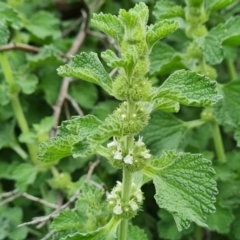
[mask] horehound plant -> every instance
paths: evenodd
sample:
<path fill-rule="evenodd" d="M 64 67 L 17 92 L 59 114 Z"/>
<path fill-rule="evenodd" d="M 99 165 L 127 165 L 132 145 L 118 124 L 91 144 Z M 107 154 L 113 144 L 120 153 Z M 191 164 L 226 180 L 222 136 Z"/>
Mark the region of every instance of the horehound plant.
<path fill-rule="evenodd" d="M 102 240 L 111 239 L 148 239 L 143 231 L 129 223 L 142 208 L 144 197 L 141 186 L 152 179 L 156 190 L 155 198 L 158 205 L 170 212 L 173 216 L 179 231 L 189 227 L 192 221 L 201 226 L 206 227 L 206 215 L 215 212 L 214 201 L 217 193 L 216 182 L 211 178 L 214 173 L 210 162 L 200 154 L 193 154 L 175 151 L 163 151 L 161 157 L 152 156 L 140 134 L 141 130 L 147 125 L 151 112 L 156 111 L 176 112 L 181 104 L 199 107 L 208 107 L 216 103 L 221 98 L 216 89 L 216 84 L 207 77 L 191 71 L 179 70 L 170 75 L 160 87 L 154 88 L 147 76 L 149 69 L 149 55 L 154 44 L 159 40 L 174 32 L 178 27 L 178 23 L 173 20 L 162 20 L 153 25 L 147 26 L 148 16 L 148 8 L 144 3 L 140 3 L 128 11 L 120 10 L 118 16 L 107 14 L 93 14 L 92 25 L 116 40 L 120 50 L 119 56 L 109 49 L 101 54 L 102 58 L 110 68 L 118 68 L 117 76 L 113 79 L 108 74 L 101 63 L 96 53 L 82 53 L 73 57 L 71 63 L 58 68 L 58 73 L 62 76 L 68 76 L 91 82 L 100 86 L 111 95 L 122 102 L 117 109 L 102 122 L 94 116 L 74 117 L 70 120 L 61 123 L 57 136 L 40 145 L 39 160 L 46 162 L 52 162 L 71 155 L 75 158 L 85 158 L 93 154 L 97 154 L 106 158 L 116 168 L 122 170 L 122 178 L 108 195 L 106 201 L 102 197 L 104 192 L 91 186 L 84 185 L 74 213 L 70 210 L 65 210 L 53 221 L 52 228 L 56 230 L 66 230 L 65 239 L 69 240 L 86 239 Z"/>

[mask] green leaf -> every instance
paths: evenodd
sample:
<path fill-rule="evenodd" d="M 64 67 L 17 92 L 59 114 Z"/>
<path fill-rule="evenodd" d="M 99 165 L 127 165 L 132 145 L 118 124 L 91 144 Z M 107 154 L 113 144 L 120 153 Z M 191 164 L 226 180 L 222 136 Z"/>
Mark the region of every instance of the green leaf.
<path fill-rule="evenodd" d="M 147 43 L 150 49 L 158 40 L 159 40 L 174 32 L 178 27 L 179 25 L 177 21 L 165 19 L 154 24 L 155 25 L 150 25 L 147 31 L 146 38 Z"/>
<path fill-rule="evenodd" d="M 173 73 L 156 91 L 155 95 L 154 100 L 158 100 L 161 98 L 161 94 L 163 93 L 163 97 L 172 100 L 176 101 L 182 104 L 190 106 L 205 106 L 203 107 L 211 106 L 217 102 L 221 97 L 216 88 L 216 82 L 211 80 L 207 77 L 203 75 L 197 74 L 196 72 L 183 70 L 180 70 Z M 166 89 L 170 89 L 169 94 L 166 95 Z"/>
<path fill-rule="evenodd" d="M 89 53 L 82 53 L 73 57 L 71 63 L 68 65 L 60 66 L 57 70 L 59 75 L 66 77 L 80 78 L 80 79 L 94 83 L 100 85 L 103 89 L 109 93 L 111 92 L 112 81 L 110 77 L 106 71 L 98 58 L 97 54 L 92 52 L 88 54 Z"/>
<path fill-rule="evenodd" d="M 1 35 L 0 42 L 0 47 L 8 42 L 9 37 L 10 33 L 6 24 L 4 20 L 3 22 L 1 19 L 0 24 L 0 37 Z"/>
<path fill-rule="evenodd" d="M 69 95 L 73 97 L 80 106 L 87 109 L 92 109 L 94 106 L 97 100 L 98 96 L 98 94 L 96 86 L 91 83 L 85 82 L 76 82 L 78 81 L 71 83 L 69 90 Z"/>
<path fill-rule="evenodd" d="M 25 191 L 29 185 L 33 184 L 37 176 L 38 170 L 36 167 L 30 164 L 26 163 L 23 163 L 16 167 L 13 173 L 13 177 L 16 181 L 16 189 L 20 191 Z"/>
<path fill-rule="evenodd" d="M 217 11 L 222 9 L 235 2 L 237 1 L 235 0 L 213 0 L 209 1 L 205 1 L 205 4 L 204 2 L 206 10 L 211 11 Z"/>
<path fill-rule="evenodd" d="M 130 223 L 128 230 L 128 240 L 137 240 L 135 239 L 144 240 L 148 240 L 148 238 L 145 232 L 137 226 L 135 226 L 131 224 Z"/>
<path fill-rule="evenodd" d="M 226 234 L 230 232 L 230 226 L 234 219 L 234 216 L 231 209 L 224 207 L 218 204 L 215 204 L 216 208 L 216 212 L 215 213 L 208 216 L 207 221 L 208 226 L 209 230 L 213 231 L 217 231 L 217 232 L 222 234 Z"/>
<path fill-rule="evenodd" d="M 0 239 L 8 239 L 13 240 L 17 239 L 22 240 L 26 239 L 28 231 L 28 229 L 25 225 L 25 227 L 17 228 L 17 224 L 18 226 L 23 220 L 23 210 L 19 207 L 11 207 L 1 206 L 0 213 L 0 222 L 1 226 L 0 231 Z"/>
<path fill-rule="evenodd" d="M 213 204 L 215 201 L 215 196 L 218 192 L 216 186 L 216 182 L 211 178 L 215 171 L 210 167 L 211 161 L 203 158 L 201 154 L 179 153 L 175 151 L 168 151 L 163 153 L 161 157 L 153 162 L 154 166 L 149 166 L 142 170 L 143 173 L 152 178 L 156 189 L 156 193 L 155 198 L 159 207 L 164 208 L 172 214 L 176 222 L 179 231 L 190 227 L 190 222 L 192 221 L 203 227 L 207 227 L 206 220 L 206 215 L 215 212 L 215 208 Z"/>
<path fill-rule="evenodd" d="M 219 124 L 221 124 L 225 126 L 230 126 L 236 128 L 240 123 L 240 115 L 235 113 L 240 112 L 240 103 L 239 99 L 240 85 L 240 81 L 233 81 L 222 86 L 221 91 L 223 95 L 223 96 L 222 100 L 217 103 L 214 107 L 214 115 L 216 118 Z"/>
<path fill-rule="evenodd" d="M 83 139 L 95 133 L 97 128 L 102 122 L 92 115 L 88 115 L 83 117 L 74 117 L 70 120 L 62 122 L 61 126 L 59 128 L 59 132 L 56 137 L 52 138 L 47 141 L 40 144 L 39 148 L 38 159 L 45 162 L 52 162 L 71 155 L 72 153 L 72 146 L 80 140 Z"/>
<path fill-rule="evenodd" d="M 240 227 L 239 229 L 240 221 L 240 207 L 236 208 L 238 209 L 235 209 L 234 213 L 235 217 L 235 221 L 234 219 L 232 226 L 231 227 L 231 232 L 232 232 L 234 237 L 238 240 L 240 240 Z"/>
<path fill-rule="evenodd" d="M 161 73 L 162 70 L 169 65 L 170 65 L 170 72 L 171 72 L 179 66 L 181 57 L 180 58 L 180 53 L 179 53 L 174 49 L 168 45 L 164 43 L 159 42 L 155 44 L 152 51 L 150 55 L 150 75 L 157 74 Z"/>
<path fill-rule="evenodd" d="M 204 37 L 195 39 L 196 42 L 202 51 L 206 61 L 212 65 L 218 64 L 221 63 L 224 57 L 220 39 L 215 36 L 217 35 L 209 34 Z"/>
<path fill-rule="evenodd" d="M 59 19 L 55 18 L 51 13 L 44 11 L 39 11 L 33 15 L 25 26 L 26 29 L 36 37 L 39 39 L 46 40 L 47 38 L 53 40 L 51 39 L 56 39 L 60 37 L 61 36 L 60 27 L 60 23 Z"/>
<path fill-rule="evenodd" d="M 6 21 L 8 25 L 11 25 L 11 27 L 17 30 L 19 30 L 22 26 L 22 21 L 17 11 L 13 8 L 7 4 L 2 2 L 0 2 L 0 19 L 2 19 Z M 1 37 L 3 36 L 2 34 Z"/>
<path fill-rule="evenodd" d="M 108 224 L 103 227 L 98 228 L 97 230 L 92 232 L 86 233 L 80 233 L 78 232 L 72 235 L 68 235 L 67 237 L 60 239 L 63 240 L 104 240 L 109 239 L 107 240 L 112 240 L 116 239 L 116 235 L 117 227 L 120 221 L 121 220 L 111 219 Z"/>
<path fill-rule="evenodd" d="M 157 1 L 154 7 L 153 14 L 153 15 L 157 20 L 160 19 L 173 18 L 177 17 L 184 18 L 185 15 L 184 10 L 181 6 L 177 5 L 174 3 L 169 1 L 163 0 L 161 1 Z"/>
<path fill-rule="evenodd" d="M 79 220 L 79 219 L 76 213 L 72 212 L 72 210 L 68 209 L 61 211 L 59 215 L 55 218 L 54 219 L 50 227 L 50 228 L 55 230 L 58 231 L 66 230 L 70 229 L 74 229 L 79 230 L 77 229 L 81 228 L 82 224 Z"/>
<path fill-rule="evenodd" d="M 109 14 L 105 14 L 102 13 L 98 14 L 93 14 L 93 17 L 91 21 L 92 26 L 93 26 L 103 32 L 117 40 L 119 43 L 122 39 L 124 34 L 124 28 L 121 21 L 116 16 Z"/>
<path fill-rule="evenodd" d="M 229 45 L 227 44 L 239 45 L 240 41 L 240 16 L 230 17 L 226 22 L 220 24 L 213 28 L 209 31 L 209 36 L 217 38 L 221 43 L 225 44 Z"/>
<path fill-rule="evenodd" d="M 27 74 L 29 75 L 16 76 L 15 78 L 17 83 L 21 88 L 22 92 L 26 94 L 30 94 L 34 93 L 34 92 L 36 89 L 38 82 L 38 80 L 37 76 L 32 74 Z"/>
<path fill-rule="evenodd" d="M 63 58 L 60 57 L 61 55 L 60 51 L 52 46 L 53 45 L 45 45 L 47 46 L 43 46 L 38 53 L 38 54 L 33 55 L 33 54 L 27 56 L 27 60 L 30 68 L 32 70 L 45 65 L 48 64 L 54 64 L 59 65 L 64 63 L 65 62 Z"/>
<path fill-rule="evenodd" d="M 110 216 L 106 201 L 104 199 L 103 201 L 104 192 L 103 190 L 94 186 L 85 183 L 82 188 L 81 191 L 81 195 L 80 195 L 75 207 L 78 215 L 83 226 L 83 232 L 90 232 L 94 231 L 100 227 L 102 227 L 107 224 L 110 218 Z"/>
<path fill-rule="evenodd" d="M 183 124 L 185 123 L 171 114 L 166 113 L 162 112 L 154 112 L 151 116 L 149 123 L 139 135 L 143 135 L 144 142 L 145 142 L 153 155 L 155 155 L 159 156 L 165 148 L 166 149 L 177 149 L 183 138 L 187 129 L 187 127 Z"/>

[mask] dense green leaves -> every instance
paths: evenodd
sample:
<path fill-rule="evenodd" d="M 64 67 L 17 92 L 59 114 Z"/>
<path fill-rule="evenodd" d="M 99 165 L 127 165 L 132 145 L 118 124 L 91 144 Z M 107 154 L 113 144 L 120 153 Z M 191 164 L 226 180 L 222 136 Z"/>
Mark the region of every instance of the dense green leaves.
<path fill-rule="evenodd" d="M 71 63 L 68 65 L 60 66 L 57 70 L 59 75 L 68 77 L 79 78 L 83 80 L 91 82 L 99 85 L 105 90 L 109 93 L 111 93 L 111 87 L 112 81 L 110 77 L 100 62 L 96 53 L 92 53 L 88 54 L 86 53 L 82 53 L 73 57 Z"/>
<path fill-rule="evenodd" d="M 148 238 L 146 234 L 145 234 L 143 230 L 138 227 L 133 225 L 129 225 L 128 236 L 128 240 L 136 240 L 134 239 L 148 240 Z"/>
<path fill-rule="evenodd" d="M 48 162 L 56 161 L 67 156 L 71 155 L 73 145 L 79 141 L 84 139 L 95 132 L 97 127 L 100 125 L 101 121 L 92 115 L 88 115 L 84 117 L 73 117 L 72 120 L 64 121 L 59 129 L 59 132 L 56 137 L 52 138 L 47 141 L 40 144 L 39 149 L 38 159 L 41 161 Z"/>
<path fill-rule="evenodd" d="M 48 39 L 56 39 L 60 37 L 60 31 L 59 26 L 60 28 L 60 23 L 58 19 L 56 18 L 51 14 L 45 11 L 40 11 L 38 12 L 30 18 L 25 27 L 26 29 L 36 37 L 39 39 L 45 40 Z"/>
<path fill-rule="evenodd" d="M 178 230 L 181 231 L 182 229 L 189 228 L 191 220 L 195 222 L 199 225 L 206 227 L 206 215 L 215 212 L 214 201 L 215 203 L 215 196 L 217 193 L 216 182 L 211 178 L 215 171 L 210 167 L 211 161 L 203 158 L 201 154 L 178 153 L 174 151 L 169 151 L 163 153 L 159 159 L 154 160 L 153 165 L 146 168 L 143 171 L 146 175 L 152 178 L 156 189 L 156 193 L 155 198 L 159 206 L 172 213 L 177 225 Z"/>
<path fill-rule="evenodd" d="M 163 94 L 163 97 L 168 99 L 173 100 L 185 105 L 194 106 L 210 106 L 216 103 L 221 97 L 221 96 L 216 89 L 216 82 L 212 81 L 208 78 L 206 76 L 195 73 L 195 72 L 183 70 L 179 70 L 172 74 L 156 91 L 154 99 L 160 101 L 162 93 L 166 93 L 166 89 L 170 89 L 167 95 Z"/>

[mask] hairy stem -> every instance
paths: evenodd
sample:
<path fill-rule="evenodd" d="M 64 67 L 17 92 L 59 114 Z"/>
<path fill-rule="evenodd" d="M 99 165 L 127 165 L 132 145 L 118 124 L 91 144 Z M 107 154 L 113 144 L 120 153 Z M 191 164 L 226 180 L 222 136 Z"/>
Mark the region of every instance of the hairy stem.
<path fill-rule="evenodd" d="M 214 123 L 213 121 L 211 125 L 212 127 L 213 137 L 215 149 L 217 156 L 218 160 L 221 162 L 226 162 L 226 158 L 223 144 L 221 135 L 220 130 L 218 125 L 215 120 Z"/>
<path fill-rule="evenodd" d="M 122 200 L 125 204 L 126 203 L 129 201 L 131 195 L 132 181 L 132 173 L 127 170 L 128 169 L 123 169 L 123 178 L 122 182 L 123 186 L 122 191 Z M 126 220 L 122 220 L 119 227 L 119 240 L 127 240 L 128 226 L 128 220 L 124 219 Z M 132 136 L 128 136 L 125 141 L 125 148 L 128 150 L 133 148 L 134 138 L 133 134 Z M 133 102 L 129 99 L 128 102 L 128 117 L 132 116 L 133 113 L 135 109 L 135 103 Z"/>
<path fill-rule="evenodd" d="M 24 115 L 21 104 L 19 100 L 18 93 L 15 89 L 14 91 L 15 86 L 13 77 L 11 69 L 8 61 L 4 53 L 0 53 L 0 60 L 4 74 L 6 80 L 9 86 L 10 96 L 11 102 L 14 112 L 15 115 L 17 119 L 18 124 L 23 134 L 29 132 L 29 129 L 28 124 Z M 27 146 L 31 159 L 34 164 L 37 164 L 37 152 L 35 146 L 31 144 L 27 144 Z"/>
<path fill-rule="evenodd" d="M 234 63 L 232 59 L 226 59 L 228 69 L 231 80 L 232 81 L 236 79 L 237 77 L 237 73 L 235 68 Z"/>

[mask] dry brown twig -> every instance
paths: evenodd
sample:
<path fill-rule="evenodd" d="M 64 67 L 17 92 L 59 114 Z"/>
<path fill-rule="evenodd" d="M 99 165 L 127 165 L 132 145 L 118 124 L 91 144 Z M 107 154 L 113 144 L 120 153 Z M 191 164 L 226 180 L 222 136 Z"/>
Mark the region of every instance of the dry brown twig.
<path fill-rule="evenodd" d="M 54 127 L 58 126 L 61 111 L 63 103 L 66 98 L 66 97 L 68 94 L 68 88 L 70 83 L 73 79 L 69 77 L 64 77 L 62 81 L 61 87 L 60 90 L 57 101 L 54 107 L 53 106 L 54 112 L 53 116 L 55 122 Z M 66 55 L 70 58 L 71 56 L 75 55 L 81 46 L 86 36 L 87 30 L 87 19 L 88 21 L 87 13 L 83 10 L 81 10 L 82 16 L 82 23 L 80 29 L 80 30 L 71 48 Z M 51 136 L 53 136 L 55 135 L 53 131 L 52 130 Z"/>

